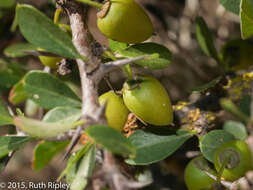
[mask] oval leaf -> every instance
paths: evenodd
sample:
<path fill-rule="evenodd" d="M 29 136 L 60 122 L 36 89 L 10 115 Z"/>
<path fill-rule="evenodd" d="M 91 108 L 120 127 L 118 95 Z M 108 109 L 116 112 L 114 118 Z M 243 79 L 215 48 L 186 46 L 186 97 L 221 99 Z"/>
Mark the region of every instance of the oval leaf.
<path fill-rule="evenodd" d="M 60 175 L 57 180 L 58 182 L 64 176 L 66 176 L 66 179 L 67 183 L 71 184 L 75 177 L 76 169 L 77 168 L 78 168 L 79 161 L 83 156 L 90 148 L 93 144 L 92 144 L 89 142 L 88 142 L 82 146 L 82 147 L 72 154 L 68 160 L 66 168 L 64 169 Z"/>
<path fill-rule="evenodd" d="M 43 119 L 43 121 L 47 122 L 51 122 L 66 123 L 74 122 L 80 119 L 81 115 L 81 109 L 70 107 L 57 107 L 47 112 Z"/>
<path fill-rule="evenodd" d="M 60 29 L 60 27 L 55 24 L 45 15 L 35 8 L 29 5 L 18 5 L 17 10 L 17 16 L 20 29 L 25 38 L 31 43 L 41 48 L 53 53 L 60 55 L 64 57 L 75 59 L 77 58 L 81 58 L 80 54 L 78 53 L 73 44 L 70 37 L 67 33 Z"/>
<path fill-rule="evenodd" d="M 221 99 L 220 100 L 220 104 L 224 110 L 228 111 L 229 112 L 240 119 L 246 123 L 250 121 L 250 117 L 249 117 L 240 110 L 230 99 L 223 98 Z"/>
<path fill-rule="evenodd" d="M 105 148 L 114 153 L 126 156 L 129 155 L 135 155 L 135 149 L 131 143 L 124 135 L 112 128 L 105 126 L 100 125 L 102 126 L 96 125 L 98 126 L 91 126 L 86 129 L 86 134 L 96 142 Z"/>
<path fill-rule="evenodd" d="M 119 53 L 125 57 L 136 57 L 144 55 L 150 55 L 149 58 L 141 60 L 134 62 L 134 64 L 138 64 L 137 65 L 145 68 L 154 69 L 161 69 L 165 68 L 169 66 L 172 60 L 172 55 L 170 51 L 165 47 L 159 44 L 153 43 L 140 43 L 142 44 L 137 44 L 129 47 L 129 48 L 123 50 L 119 50 Z"/>
<path fill-rule="evenodd" d="M 88 179 L 92 174 L 95 165 L 96 157 L 96 147 L 93 145 L 88 149 L 83 158 L 81 158 L 80 163 L 80 164 L 77 169 L 72 182 L 71 181 L 70 189 L 73 190 L 83 190 L 86 186 L 88 183 Z"/>
<path fill-rule="evenodd" d="M 239 15 L 240 9 L 240 4 L 241 0 L 220 0 L 220 2 L 225 8 L 226 9 L 229 11 L 230 11 L 238 15 Z"/>
<path fill-rule="evenodd" d="M 17 83 L 21 79 L 24 74 L 24 72 L 23 68 L 21 68 L 20 64 L 13 63 L 11 62 L 7 62 L 3 60 L 0 59 L 0 87 L 9 88 L 10 88 Z"/>
<path fill-rule="evenodd" d="M 165 135 L 155 134 L 148 131 L 142 130 L 137 130 L 134 134 L 129 137 L 129 139 L 132 143 L 136 149 L 136 156 L 134 159 L 130 159 L 126 160 L 127 163 L 133 165 L 146 165 L 157 162 L 164 159 L 175 152 L 184 142 L 194 135 L 190 133 L 183 133 L 179 135 Z"/>
<path fill-rule="evenodd" d="M 64 106 L 79 107 L 81 106 L 81 102 L 78 96 L 64 83 L 60 80 L 55 77 L 54 76 L 44 72 L 38 71 L 33 71 L 29 73 L 24 77 L 24 85 L 29 97 L 36 103 L 44 108 L 49 109 L 60 106 Z"/>
<path fill-rule="evenodd" d="M 60 152 L 68 145 L 69 141 L 43 141 L 39 143 L 36 145 L 33 156 L 33 169 L 37 171 L 38 171 L 44 168 L 50 161 L 54 156 Z"/>
<path fill-rule="evenodd" d="M 128 44 L 120 42 L 119 42 L 109 39 L 109 46 L 112 51 L 116 53 L 120 51 L 118 50 L 123 50 L 127 48 L 128 46 Z"/>
<path fill-rule="evenodd" d="M 84 124 L 84 122 L 82 121 L 72 122 L 68 123 L 54 122 L 45 122 L 37 120 L 27 118 L 23 117 L 15 117 L 14 120 L 14 124 L 22 130 L 22 131 L 31 136 L 41 138 L 45 138 L 45 139 L 56 136 L 60 134 L 68 131 L 80 125 Z"/>
<path fill-rule="evenodd" d="M 253 20 L 253 7 L 251 5 L 249 0 L 241 0 L 240 18 L 241 20 L 241 34 L 243 39 L 246 39 L 252 36 L 253 34 L 253 24 L 252 26 Z"/>
<path fill-rule="evenodd" d="M 203 136 L 203 137 L 200 142 L 200 149 L 205 158 L 211 162 L 213 162 L 214 156 L 217 149 L 223 144 L 230 141 L 235 140 L 234 136 L 231 134 L 223 130 L 212 130 L 212 131 Z"/>
<path fill-rule="evenodd" d="M 247 116 L 250 117 L 251 113 L 251 107 L 250 109 L 251 105 L 252 97 L 250 95 L 246 95 L 242 97 L 240 101 L 239 107 L 242 112 Z"/>
<path fill-rule="evenodd" d="M 13 119 L 10 114 L 8 110 L 5 106 L 1 99 L 0 100 L 0 126 L 3 125 L 13 124 Z"/>
<path fill-rule="evenodd" d="M 1 136 L 0 139 L 0 158 L 1 158 L 5 156 L 10 152 L 14 150 L 16 150 L 23 146 L 26 143 L 31 140 L 33 139 L 30 137 L 13 136 Z"/>
<path fill-rule="evenodd" d="M 7 56 L 12 57 L 22 57 L 28 55 L 29 55 L 28 51 L 37 51 L 37 46 L 27 43 L 17 43 L 19 44 L 15 44 L 8 47 L 4 50 L 4 54 Z"/>
<path fill-rule="evenodd" d="M 27 94 L 24 88 L 24 81 L 22 80 L 20 81 L 12 87 L 11 91 L 10 91 L 8 99 L 11 103 L 15 105 L 20 103 L 26 100 L 27 98 Z"/>
<path fill-rule="evenodd" d="M 201 48 L 206 55 L 213 58 L 219 62 L 218 54 L 213 41 L 212 34 L 209 29 L 207 25 L 202 17 L 197 17 L 196 22 L 196 33 L 198 42 Z"/>
<path fill-rule="evenodd" d="M 234 121 L 226 121 L 223 126 L 223 129 L 234 136 L 235 138 L 243 141 L 246 140 L 247 136 L 248 136 L 247 133 L 245 125 L 242 123 Z"/>

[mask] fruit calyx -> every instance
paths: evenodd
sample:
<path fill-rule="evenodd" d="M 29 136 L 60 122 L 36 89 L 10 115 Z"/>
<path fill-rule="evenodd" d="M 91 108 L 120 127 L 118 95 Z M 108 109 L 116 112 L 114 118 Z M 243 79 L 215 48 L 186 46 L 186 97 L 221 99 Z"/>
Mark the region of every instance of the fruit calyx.
<path fill-rule="evenodd" d="M 110 8 L 111 4 L 110 0 L 109 2 L 108 0 L 103 6 L 101 10 L 97 13 L 97 17 L 100 18 L 104 18 L 108 12 Z"/>
<path fill-rule="evenodd" d="M 229 169 L 231 169 L 237 167 L 240 163 L 240 157 L 238 153 L 237 154 L 236 150 L 232 149 L 226 149 L 222 151 L 219 155 L 219 159 L 222 164 L 223 162 L 224 164 L 225 160 L 229 159 L 225 167 Z"/>

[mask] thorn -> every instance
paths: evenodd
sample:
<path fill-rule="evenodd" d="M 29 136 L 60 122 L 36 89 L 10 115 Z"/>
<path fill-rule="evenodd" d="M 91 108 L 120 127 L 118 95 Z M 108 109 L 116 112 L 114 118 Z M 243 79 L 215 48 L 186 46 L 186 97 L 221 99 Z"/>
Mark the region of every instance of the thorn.
<path fill-rule="evenodd" d="M 79 125 L 75 132 L 72 138 L 70 143 L 67 148 L 67 150 L 62 159 L 63 162 L 67 157 L 68 157 L 70 153 L 73 149 L 76 144 L 77 144 L 79 139 L 81 135 L 82 127 L 80 126 Z"/>

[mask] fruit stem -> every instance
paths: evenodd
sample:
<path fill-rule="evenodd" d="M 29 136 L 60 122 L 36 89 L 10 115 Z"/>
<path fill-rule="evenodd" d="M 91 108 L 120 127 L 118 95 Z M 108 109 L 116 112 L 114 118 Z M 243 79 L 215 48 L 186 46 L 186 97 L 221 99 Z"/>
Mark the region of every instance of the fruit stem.
<path fill-rule="evenodd" d="M 122 67 L 123 72 L 128 76 L 126 77 L 130 80 L 133 80 L 133 75 L 131 67 L 129 64 L 126 65 Z"/>
<path fill-rule="evenodd" d="M 54 16 L 54 23 L 57 24 L 58 24 L 60 13 L 63 11 L 61 10 L 63 9 L 60 8 L 56 9 Z"/>
<path fill-rule="evenodd" d="M 91 6 L 101 9 L 102 9 L 103 5 L 103 4 L 89 0 L 75 0 L 78 2 L 84 3 Z"/>

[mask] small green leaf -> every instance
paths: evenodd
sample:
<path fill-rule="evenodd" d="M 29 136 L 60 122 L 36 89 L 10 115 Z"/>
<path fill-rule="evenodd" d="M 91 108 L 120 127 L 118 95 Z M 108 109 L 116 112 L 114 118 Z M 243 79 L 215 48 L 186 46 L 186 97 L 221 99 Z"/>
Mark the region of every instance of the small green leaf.
<path fill-rule="evenodd" d="M 253 8 L 250 3 L 249 0 L 241 0 L 240 18 L 241 20 L 241 34 L 243 39 L 245 39 L 251 37 L 253 34 Z"/>
<path fill-rule="evenodd" d="M 20 29 L 25 38 L 32 44 L 53 53 L 60 55 L 64 57 L 75 59 L 77 58 L 81 58 L 80 54 L 78 53 L 73 44 L 71 39 L 67 33 L 63 31 L 60 27 L 53 23 L 48 17 L 32 6 L 23 4 L 22 6 L 21 4 L 17 6 L 17 16 Z"/>
<path fill-rule="evenodd" d="M 86 186 L 88 183 L 88 179 L 92 174 L 95 165 L 96 157 L 96 147 L 93 145 L 88 149 L 83 158 L 79 161 L 80 163 L 77 169 L 76 170 L 75 176 L 70 186 L 70 189 L 73 190 L 83 190 Z"/>
<path fill-rule="evenodd" d="M 36 120 L 18 116 L 14 118 L 14 124 L 27 134 L 34 137 L 43 138 L 48 138 L 56 136 L 60 134 L 68 131 L 80 125 L 84 124 L 84 121 L 71 122 L 67 123 L 57 122 L 47 122 Z"/>
<path fill-rule="evenodd" d="M 223 129 L 234 136 L 235 138 L 243 141 L 246 140 L 247 136 L 248 136 L 247 133 L 245 125 L 243 123 L 234 121 L 226 121 L 223 126 Z"/>
<path fill-rule="evenodd" d="M 0 126 L 3 125 L 13 124 L 13 119 L 8 111 L 8 110 L 5 106 L 1 99 L 0 100 Z"/>
<path fill-rule="evenodd" d="M 218 83 L 219 83 L 222 77 L 217 77 L 217 78 L 199 87 L 191 89 L 192 93 L 200 93 L 204 92 L 209 89 L 213 87 Z"/>
<path fill-rule="evenodd" d="M 5 156 L 10 152 L 14 150 L 16 150 L 23 146 L 26 143 L 31 140 L 33 139 L 30 137 L 13 136 L 0 136 L 0 158 L 1 158 Z"/>
<path fill-rule="evenodd" d="M 246 123 L 250 121 L 250 117 L 249 117 L 240 110 L 231 100 L 224 98 L 220 100 L 220 104 L 223 108 L 225 110 L 229 112 L 237 117 Z"/>
<path fill-rule="evenodd" d="M 119 42 L 109 39 L 109 46 L 112 51 L 112 52 L 116 53 L 120 51 L 118 50 L 123 50 L 127 48 L 129 46 L 125 43 Z"/>
<path fill-rule="evenodd" d="M 81 115 L 81 109 L 70 107 L 57 107 L 47 112 L 43 119 L 43 121 L 47 122 L 51 122 L 66 123 L 74 122 L 80 119 Z"/>
<path fill-rule="evenodd" d="M 165 47 L 159 44 L 153 43 L 142 43 L 140 44 L 136 44 L 129 47 L 127 49 L 119 50 L 119 52 L 122 56 L 127 57 L 136 57 L 144 55 L 151 55 L 146 59 L 140 60 L 133 63 L 135 64 L 142 67 L 152 69 L 162 69 L 168 67 L 171 63 L 172 59 L 172 55 L 170 51 Z"/>
<path fill-rule="evenodd" d="M 5 156 L 1 158 L 0 159 L 0 172 L 6 167 L 10 158 L 7 154 L 6 156 Z"/>
<path fill-rule="evenodd" d="M 230 11 L 238 15 L 239 15 L 240 9 L 240 4 L 241 0 L 220 0 L 220 2 L 225 8 L 226 9 L 229 11 Z"/>
<path fill-rule="evenodd" d="M 9 89 L 10 88 L 17 83 L 21 79 L 24 74 L 24 70 L 20 67 L 20 64 L 13 63 L 7 62 L 1 59 L 0 60 L 0 87 L 7 88 Z"/>
<path fill-rule="evenodd" d="M 134 159 L 130 159 L 126 160 L 127 163 L 133 165 L 146 165 L 157 162 L 164 159 L 175 152 L 183 143 L 191 137 L 193 136 L 193 134 L 186 132 L 182 133 L 178 135 L 174 135 L 156 134 L 151 132 L 147 130 L 137 130 L 134 134 L 129 137 L 129 139 L 132 143 L 136 149 L 136 156 Z"/>
<path fill-rule="evenodd" d="M 71 155 L 67 163 L 67 164 L 66 168 L 62 171 L 61 175 L 59 176 L 57 180 L 59 181 L 63 176 L 66 176 L 66 179 L 69 184 L 71 184 L 75 177 L 76 169 L 77 168 L 78 168 L 79 161 L 83 156 L 90 148 L 93 145 L 89 142 L 88 142 L 85 144 L 78 150 Z"/>
<path fill-rule="evenodd" d="M 0 8 L 10 8 L 14 7 L 14 6 L 16 2 L 16 0 L 0 0 Z"/>
<path fill-rule="evenodd" d="M 33 169 L 37 171 L 38 171 L 44 168 L 51 160 L 54 156 L 60 152 L 68 145 L 69 141 L 43 141 L 39 143 L 36 145 L 33 156 Z"/>
<path fill-rule="evenodd" d="M 245 97 L 244 95 L 240 101 L 239 107 L 242 112 L 249 117 L 250 117 L 251 113 L 251 109 L 250 107 L 252 99 L 250 95 L 245 95 Z"/>
<path fill-rule="evenodd" d="M 44 72 L 38 71 L 31 71 L 25 76 L 24 81 L 25 90 L 26 90 L 30 98 L 36 103 L 44 108 L 49 109 L 56 107 L 63 106 L 79 107 L 81 106 L 81 102 L 78 96 L 63 82 L 52 75 L 49 74 Z"/>
<path fill-rule="evenodd" d="M 200 149 L 204 157 L 211 162 L 215 161 L 214 160 L 214 156 L 217 149 L 223 144 L 230 141 L 235 140 L 234 136 L 231 134 L 223 130 L 212 130 L 204 136 L 202 138 L 200 142 Z"/>
<path fill-rule="evenodd" d="M 97 143 L 99 144 L 110 151 L 114 153 L 126 156 L 131 155 L 131 156 L 135 155 L 136 150 L 135 149 L 131 143 L 124 135 L 112 128 L 105 126 L 94 125 L 87 128 L 85 132 L 91 138 Z"/>
<path fill-rule="evenodd" d="M 11 91 L 10 91 L 8 99 L 11 103 L 15 105 L 20 103 L 26 100 L 27 98 L 27 94 L 24 88 L 24 81 L 22 80 L 20 81 L 12 87 Z"/>
<path fill-rule="evenodd" d="M 209 29 L 207 25 L 202 17 L 197 17 L 196 20 L 196 34 L 198 42 L 201 48 L 206 55 L 213 58 L 218 62 L 220 62 L 219 59 L 217 51 L 214 45 L 213 38 L 212 39 L 212 34 Z"/>
<path fill-rule="evenodd" d="M 37 51 L 37 47 L 31 44 L 27 43 L 19 43 L 9 46 L 5 49 L 4 48 L 4 53 L 6 56 L 13 57 L 22 57 L 30 54 L 26 52 L 29 51 Z"/>

